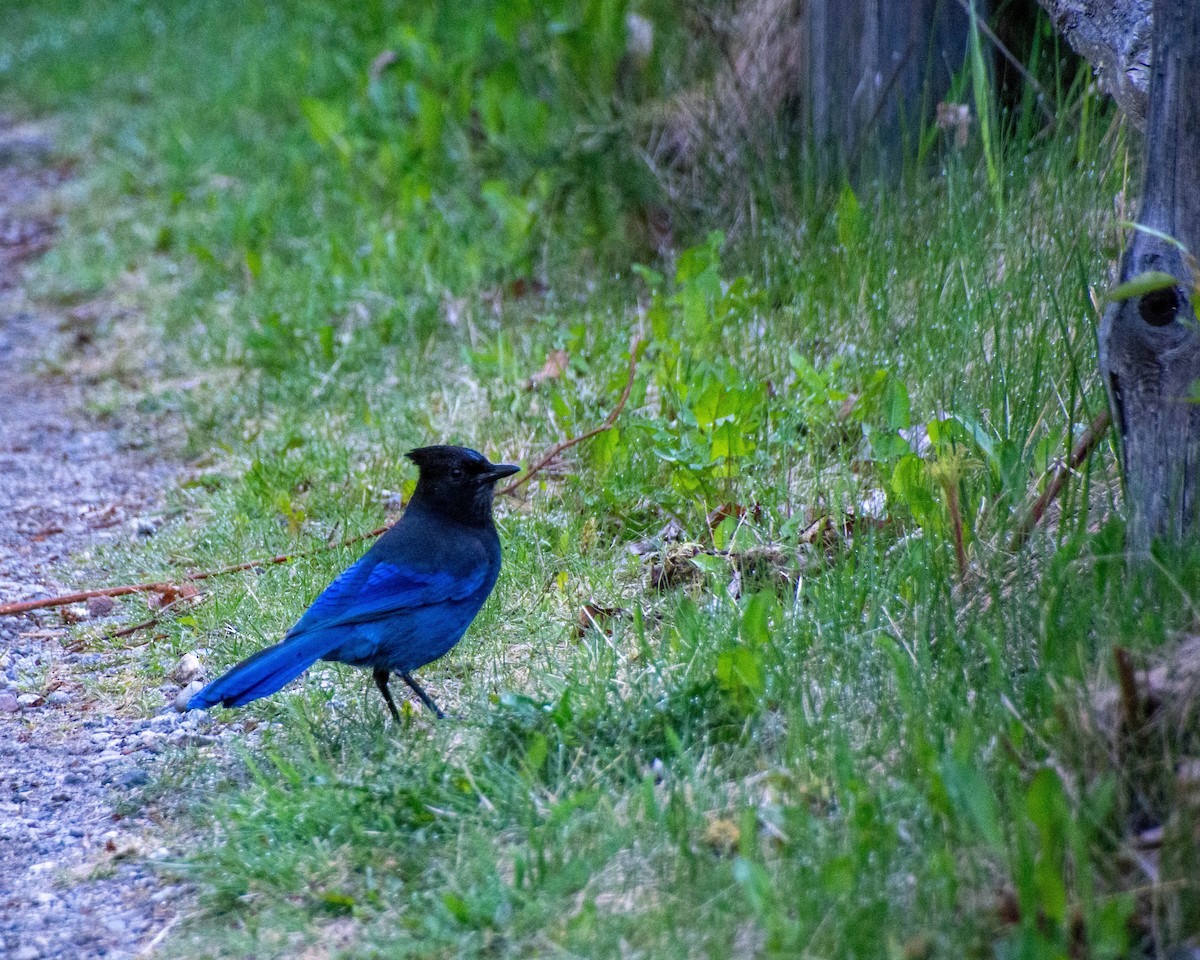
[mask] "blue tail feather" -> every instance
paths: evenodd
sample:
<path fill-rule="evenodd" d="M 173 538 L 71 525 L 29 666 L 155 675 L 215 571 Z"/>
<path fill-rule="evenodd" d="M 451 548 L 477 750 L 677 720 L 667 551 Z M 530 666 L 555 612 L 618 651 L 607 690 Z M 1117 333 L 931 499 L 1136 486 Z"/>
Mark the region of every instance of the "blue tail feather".
<path fill-rule="evenodd" d="M 274 693 L 309 668 L 313 663 L 338 645 L 339 639 L 335 631 L 330 633 L 319 632 L 286 639 L 262 650 L 237 665 L 196 693 L 188 702 L 188 709 L 203 709 L 219 704 L 229 707 L 239 706 Z"/>

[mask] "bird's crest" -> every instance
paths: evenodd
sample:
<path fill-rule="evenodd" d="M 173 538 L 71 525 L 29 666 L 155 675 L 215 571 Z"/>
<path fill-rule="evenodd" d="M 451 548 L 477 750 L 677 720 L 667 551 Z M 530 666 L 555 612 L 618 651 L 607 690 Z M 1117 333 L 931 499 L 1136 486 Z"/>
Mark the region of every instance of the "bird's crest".
<path fill-rule="evenodd" d="M 405 456 L 422 469 L 449 469 L 456 466 L 481 469 L 490 466 L 488 459 L 481 453 L 471 448 L 449 445 L 432 445 L 408 451 Z"/>

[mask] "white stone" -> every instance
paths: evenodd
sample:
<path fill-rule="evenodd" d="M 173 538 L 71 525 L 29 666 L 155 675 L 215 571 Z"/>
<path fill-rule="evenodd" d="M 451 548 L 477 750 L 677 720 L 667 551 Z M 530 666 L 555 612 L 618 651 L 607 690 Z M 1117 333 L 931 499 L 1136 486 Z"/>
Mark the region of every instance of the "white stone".
<path fill-rule="evenodd" d="M 203 673 L 203 666 L 196 653 L 190 652 L 183 655 L 169 673 L 169 678 L 183 687 Z"/>

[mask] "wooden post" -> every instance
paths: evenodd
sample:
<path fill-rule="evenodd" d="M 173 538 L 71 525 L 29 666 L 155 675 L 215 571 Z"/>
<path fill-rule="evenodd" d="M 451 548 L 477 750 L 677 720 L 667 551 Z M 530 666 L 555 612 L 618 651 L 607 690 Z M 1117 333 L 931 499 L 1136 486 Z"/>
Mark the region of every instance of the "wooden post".
<path fill-rule="evenodd" d="M 1135 231 L 1121 268 L 1122 283 L 1151 270 L 1177 276 L 1180 285 L 1111 303 L 1104 315 L 1099 332 L 1099 364 L 1108 389 L 1121 448 L 1131 549 L 1144 550 L 1156 536 L 1176 540 L 1195 535 L 1200 503 L 1200 405 L 1190 399 L 1200 378 L 1200 335 L 1191 298 L 1198 278 L 1193 276 L 1193 263 L 1168 237 L 1200 255 L 1200 2 L 1196 0 L 1155 0 L 1153 15 L 1153 62 L 1150 88 L 1146 171 L 1139 223 L 1146 228 Z"/>
<path fill-rule="evenodd" d="M 802 105 L 814 163 L 825 181 L 847 171 L 873 173 L 896 167 L 905 155 L 912 155 L 923 128 L 933 122 L 937 102 L 947 94 L 953 73 L 962 67 L 967 47 L 969 18 L 958 0 L 805 0 L 801 9 L 801 35 L 805 40 L 806 91 Z M 986 13 L 989 0 L 975 0 L 981 17 Z"/>

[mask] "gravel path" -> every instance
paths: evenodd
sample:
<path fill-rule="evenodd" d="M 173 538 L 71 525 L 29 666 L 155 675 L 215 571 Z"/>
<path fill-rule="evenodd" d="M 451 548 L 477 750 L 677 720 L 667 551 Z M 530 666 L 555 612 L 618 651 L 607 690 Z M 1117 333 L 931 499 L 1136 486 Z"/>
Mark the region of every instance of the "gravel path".
<path fill-rule="evenodd" d="M 121 815 L 122 801 L 134 797 L 172 746 L 199 738 L 198 719 L 184 719 L 169 708 L 154 717 L 124 715 L 91 692 L 88 680 L 123 669 L 111 654 L 68 652 L 61 615 L 53 610 L 33 618 L 0 618 L 0 959 L 149 957 L 188 903 L 188 891 L 154 869 L 154 859 L 166 856 L 154 824 L 143 814 Z M 0 603 L 80 589 L 64 562 L 85 555 L 98 543 L 152 532 L 157 497 L 174 470 L 118 426 L 96 424 L 82 410 L 82 384 L 39 370 L 47 354 L 88 349 L 88 306 L 50 310 L 30 301 L 22 288 L 22 266 L 45 251 L 54 236 L 54 195 L 70 171 L 54 165 L 51 138 L 39 126 L 16 126 L 0 117 Z"/>

